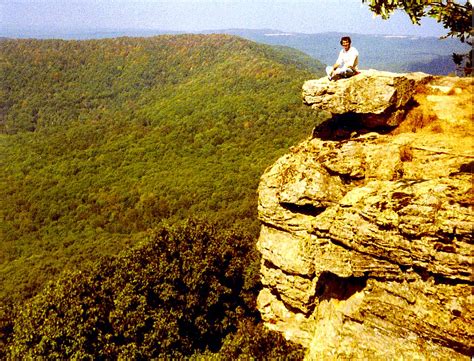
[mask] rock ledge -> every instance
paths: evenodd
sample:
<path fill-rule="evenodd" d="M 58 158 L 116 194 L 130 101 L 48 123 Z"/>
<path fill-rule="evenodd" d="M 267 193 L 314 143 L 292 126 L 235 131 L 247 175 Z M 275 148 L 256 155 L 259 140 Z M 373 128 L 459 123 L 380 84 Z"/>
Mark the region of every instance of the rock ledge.
<path fill-rule="evenodd" d="M 434 77 L 424 73 L 407 73 L 403 74 L 374 70 L 362 70 L 358 75 L 345 79 L 341 79 L 337 81 L 329 81 L 327 77 L 319 79 L 306 81 L 303 86 L 303 98 L 305 103 L 315 109 L 327 111 L 334 116 L 349 114 L 357 114 L 361 124 L 371 128 L 382 126 L 397 126 L 401 122 L 406 111 L 412 104 L 410 104 L 418 86 L 425 84 Z"/>

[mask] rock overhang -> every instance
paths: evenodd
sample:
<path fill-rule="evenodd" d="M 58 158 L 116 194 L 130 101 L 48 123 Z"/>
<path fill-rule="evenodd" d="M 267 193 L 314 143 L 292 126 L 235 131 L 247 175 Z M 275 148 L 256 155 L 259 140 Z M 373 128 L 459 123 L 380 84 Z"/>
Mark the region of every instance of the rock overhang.
<path fill-rule="evenodd" d="M 325 123 L 320 125 L 317 132 L 324 135 L 334 122 L 336 128 L 340 128 L 356 124 L 356 128 L 363 129 L 392 128 L 400 124 L 403 120 L 407 110 L 412 106 L 413 96 L 416 92 L 418 87 L 426 83 L 434 77 L 421 72 L 411 73 L 396 73 L 372 70 L 363 70 L 358 74 L 350 78 L 330 82 L 327 77 L 305 81 L 303 85 L 302 95 L 304 103 L 316 110 L 329 112 L 330 118 Z"/>

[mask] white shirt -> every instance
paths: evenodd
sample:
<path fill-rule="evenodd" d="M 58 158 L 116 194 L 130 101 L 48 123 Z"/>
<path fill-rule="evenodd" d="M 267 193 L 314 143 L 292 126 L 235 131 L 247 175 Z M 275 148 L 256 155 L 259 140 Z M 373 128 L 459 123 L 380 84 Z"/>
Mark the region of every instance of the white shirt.
<path fill-rule="evenodd" d="M 350 47 L 348 51 L 347 52 L 343 49 L 340 51 L 336 64 L 339 64 L 339 66 L 351 67 L 353 66 L 357 71 L 359 53 L 355 47 Z"/>

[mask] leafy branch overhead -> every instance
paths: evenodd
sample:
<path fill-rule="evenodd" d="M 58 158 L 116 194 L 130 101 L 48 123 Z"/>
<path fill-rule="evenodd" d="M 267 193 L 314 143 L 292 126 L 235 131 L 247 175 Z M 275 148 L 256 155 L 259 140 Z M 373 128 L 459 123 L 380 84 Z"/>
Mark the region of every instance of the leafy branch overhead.
<path fill-rule="evenodd" d="M 451 37 L 455 37 L 459 38 L 461 42 L 466 43 L 472 46 L 472 37 L 473 33 L 472 22 L 472 5 L 469 0 L 462 4 L 452 0 L 433 1 L 429 0 L 362 0 L 363 3 L 368 3 L 370 10 L 384 19 L 388 19 L 395 10 L 403 10 L 410 18 L 413 23 L 419 25 L 421 18 L 426 17 L 434 18 L 437 22 L 441 23 L 449 32 L 442 38 Z M 472 48 L 467 54 L 453 54 L 453 60 L 457 65 L 461 65 L 462 61 L 465 60 L 465 72 L 469 74 L 472 70 Z"/>

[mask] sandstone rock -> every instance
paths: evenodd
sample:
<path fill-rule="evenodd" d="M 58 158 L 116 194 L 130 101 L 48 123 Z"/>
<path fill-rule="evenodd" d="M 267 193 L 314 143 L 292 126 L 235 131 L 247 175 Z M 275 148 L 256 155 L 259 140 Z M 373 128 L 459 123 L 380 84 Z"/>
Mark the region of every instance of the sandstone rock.
<path fill-rule="evenodd" d="M 372 70 L 361 71 L 358 75 L 349 78 L 336 81 L 329 81 L 327 77 L 319 79 L 306 81 L 303 86 L 303 98 L 305 103 L 316 109 L 327 111 L 334 116 L 349 115 L 347 122 L 356 122 L 370 128 L 385 126 L 395 126 L 400 124 L 418 86 L 427 82 L 432 76 L 422 73 L 410 73 L 402 74 Z"/>
<path fill-rule="evenodd" d="M 362 114 L 381 114 L 391 107 L 399 108 L 405 106 L 412 98 L 416 90 L 416 86 L 422 83 L 426 83 L 432 76 L 422 73 L 411 73 L 401 74 L 374 70 L 363 70 L 356 76 L 346 79 L 342 79 L 338 81 L 329 81 L 327 77 L 314 80 L 308 80 L 303 85 L 303 98 L 305 103 L 313 107 L 328 111 L 333 114 L 343 114 L 352 112 Z"/>
<path fill-rule="evenodd" d="M 370 133 L 342 140 L 311 138 L 295 147 L 264 173 L 259 188 L 259 217 L 264 225 L 257 245 L 262 255 L 262 282 L 264 287 L 258 299 L 258 307 L 267 326 L 306 347 L 308 360 L 357 359 L 467 359 L 474 353 L 474 303 L 473 288 L 474 240 L 472 229 L 474 224 L 472 175 L 474 152 L 474 136 L 471 105 L 458 100 L 460 96 L 472 97 L 472 81 L 442 78 L 428 81 L 426 95 L 414 94 L 419 105 L 409 112 L 399 129 L 407 129 L 406 123 L 415 121 L 427 127 L 420 130 L 387 134 Z M 440 118 L 429 118 L 433 125 L 427 125 L 411 112 L 441 107 L 433 101 L 440 101 L 452 111 L 440 113 Z M 442 98 L 433 99 L 431 92 L 442 92 Z M 471 122 L 465 120 L 470 106 Z M 384 98 L 390 102 L 400 94 Z M 450 87 L 461 91 L 445 90 Z"/>

